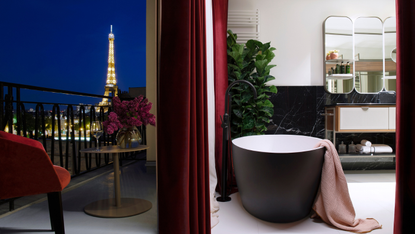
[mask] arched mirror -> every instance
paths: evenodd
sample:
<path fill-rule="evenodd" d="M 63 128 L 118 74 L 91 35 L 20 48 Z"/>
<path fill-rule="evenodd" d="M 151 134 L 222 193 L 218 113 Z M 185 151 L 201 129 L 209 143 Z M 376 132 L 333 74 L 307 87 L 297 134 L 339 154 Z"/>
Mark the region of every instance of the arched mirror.
<path fill-rule="evenodd" d="M 353 24 L 351 18 L 340 16 L 329 16 L 324 22 L 323 28 L 324 36 L 324 49 L 325 47 L 324 55 L 325 77 L 325 90 L 331 93 L 350 93 L 353 89 L 354 86 L 353 79 Z"/>
<path fill-rule="evenodd" d="M 377 93 L 383 89 L 383 36 L 383 27 L 382 20 L 377 17 L 358 17 L 354 23 L 354 33 L 355 59 L 354 63 L 355 87 L 356 91 L 360 93 Z"/>
<path fill-rule="evenodd" d="M 386 91 L 396 91 L 396 17 L 388 17 L 384 22 L 383 26 L 384 38 L 384 49 L 385 57 L 384 64 L 385 62 L 384 69 L 384 86 Z"/>

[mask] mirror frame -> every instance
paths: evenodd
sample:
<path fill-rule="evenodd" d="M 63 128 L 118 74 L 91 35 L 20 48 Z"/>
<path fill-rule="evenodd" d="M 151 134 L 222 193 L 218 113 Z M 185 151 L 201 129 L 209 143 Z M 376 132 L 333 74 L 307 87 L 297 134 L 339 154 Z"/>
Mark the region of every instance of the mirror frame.
<path fill-rule="evenodd" d="M 352 93 L 355 89 L 354 70 L 353 68 L 352 77 L 352 86 L 349 92 L 335 93 L 330 92 L 327 88 L 326 82 L 329 80 L 327 80 L 326 69 L 327 64 L 326 57 L 326 32 L 325 27 L 326 29 L 326 23 L 329 18 L 337 17 L 338 18 L 346 18 L 350 20 L 351 24 L 351 29 L 352 35 L 351 33 L 352 41 L 352 56 L 354 53 L 354 36 L 353 38 L 354 30 L 354 23 L 352 19 L 350 17 L 346 16 L 334 15 L 329 15 L 324 21 L 322 26 L 323 30 L 322 29 L 323 35 L 323 63 L 324 87 L 325 91 L 331 94 L 348 94 Z M 353 64 L 354 62 L 354 58 L 352 57 L 351 59 Z"/>
<path fill-rule="evenodd" d="M 379 91 L 369 92 L 361 92 L 355 88 L 357 87 L 355 85 L 354 87 L 355 91 L 360 94 L 377 94 L 385 89 L 384 70 L 385 66 L 384 61 L 385 57 L 384 46 L 384 22 L 380 17 L 374 16 L 358 16 L 353 22 L 353 34 L 354 40 L 353 49 L 353 53 L 356 54 L 356 45 L 355 34 L 356 36 L 355 29 L 355 25 L 357 20 L 360 19 L 370 19 L 370 18 L 374 19 L 378 19 L 381 24 L 381 29 L 380 27 L 381 33 L 381 46 L 382 56 L 381 60 L 382 67 L 381 71 L 382 75 L 381 81 L 382 79 L 382 87 Z M 354 66 L 353 69 L 353 77 L 355 83 L 356 75 L 356 66 Z"/>
<path fill-rule="evenodd" d="M 383 77 L 384 85 L 383 90 L 386 91 L 392 91 L 396 92 L 396 90 L 387 90 L 386 87 L 386 82 L 392 78 L 386 79 L 387 76 L 386 75 L 386 56 L 388 55 L 390 56 L 392 61 L 395 62 L 395 67 L 396 65 L 396 57 L 394 61 L 392 54 L 395 52 L 395 57 L 396 55 L 397 48 L 396 39 L 396 17 L 394 16 L 390 16 L 386 18 L 385 19 L 383 22 L 383 48 L 384 52 L 383 61 L 384 65 L 383 66 Z M 385 29 L 385 24 L 388 19 L 394 19 L 395 21 L 395 46 L 393 50 L 390 53 L 386 51 L 386 44 L 385 33 L 387 32 Z M 396 75 L 395 77 L 395 83 L 396 81 Z M 389 34 L 389 31 L 388 32 Z"/>
<path fill-rule="evenodd" d="M 385 23 L 387 19 L 392 18 L 396 18 L 396 16 L 392 16 L 386 17 L 384 21 L 380 17 L 374 16 L 362 16 L 356 17 L 353 21 L 349 16 L 329 15 L 324 21 L 322 26 L 323 48 L 323 54 L 322 58 L 323 62 L 324 88 L 327 93 L 334 94 L 350 94 L 354 90 L 360 94 L 378 94 L 378 93 L 386 90 L 386 84 L 385 73 L 386 75 L 385 66 L 386 57 L 385 50 Z M 382 52 L 383 56 L 382 61 L 383 59 L 382 67 L 383 65 L 382 74 L 383 86 L 381 90 L 377 92 L 368 92 L 364 93 L 356 91 L 355 82 L 355 35 L 354 37 L 355 31 L 355 21 L 359 18 L 377 18 L 381 21 L 382 25 Z M 327 80 L 326 69 L 326 36 L 325 27 L 326 21 L 331 17 L 341 17 L 348 18 L 352 23 L 352 50 L 354 55 L 352 59 L 353 65 L 353 73 L 352 71 L 353 78 L 353 82 L 352 91 L 345 93 L 333 93 L 328 90 L 326 84 Z"/>

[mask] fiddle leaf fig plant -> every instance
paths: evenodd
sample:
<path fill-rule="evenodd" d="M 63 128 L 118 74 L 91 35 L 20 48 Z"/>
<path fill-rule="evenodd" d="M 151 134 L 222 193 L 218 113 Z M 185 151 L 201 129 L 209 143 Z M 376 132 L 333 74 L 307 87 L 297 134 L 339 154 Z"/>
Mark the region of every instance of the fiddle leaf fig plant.
<path fill-rule="evenodd" d="M 248 84 L 242 83 L 234 86 L 231 90 L 231 132 L 232 138 L 237 138 L 243 136 L 264 134 L 267 128 L 266 126 L 270 121 L 274 113 L 273 106 L 269 99 L 271 93 L 277 93 L 277 88 L 273 85 L 267 87 L 266 83 L 276 78 L 269 73 L 271 69 L 276 66 L 269 64 L 276 55 L 272 52 L 276 49 L 270 46 L 270 42 L 264 44 L 256 40 L 249 40 L 245 45 L 236 43 L 237 35 L 228 29 L 227 46 L 228 80 L 229 84 L 237 80 L 246 80 L 253 84 L 257 92 L 257 99 L 254 99 L 254 95 L 253 91 Z"/>

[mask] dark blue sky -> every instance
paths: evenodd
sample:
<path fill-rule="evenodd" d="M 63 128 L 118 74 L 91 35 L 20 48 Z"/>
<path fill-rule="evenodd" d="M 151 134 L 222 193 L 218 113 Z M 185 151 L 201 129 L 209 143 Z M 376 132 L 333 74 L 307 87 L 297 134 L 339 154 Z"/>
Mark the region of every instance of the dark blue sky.
<path fill-rule="evenodd" d="M 0 30 L 2 34 L 0 38 L 0 81 L 30 85 L 103 95 L 106 80 L 110 25 L 113 25 L 115 56 L 115 68 L 118 86 L 123 91 L 128 91 L 128 87 L 145 87 L 145 21 L 146 5 L 145 0 L 120 0 L 114 1 L 100 0 L 5 0 L 0 2 Z M 24 97 L 31 99 L 33 95 L 28 92 Z"/>

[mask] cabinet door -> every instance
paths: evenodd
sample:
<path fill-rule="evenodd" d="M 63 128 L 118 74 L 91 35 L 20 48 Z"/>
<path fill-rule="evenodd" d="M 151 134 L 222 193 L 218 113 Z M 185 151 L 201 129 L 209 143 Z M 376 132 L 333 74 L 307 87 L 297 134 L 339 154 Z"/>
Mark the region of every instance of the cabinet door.
<path fill-rule="evenodd" d="M 389 107 L 343 107 L 339 109 L 339 118 L 340 116 L 339 125 L 339 130 L 385 130 L 389 129 Z"/>
<path fill-rule="evenodd" d="M 396 127 L 396 107 L 389 107 L 389 129 L 395 129 Z"/>

